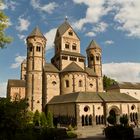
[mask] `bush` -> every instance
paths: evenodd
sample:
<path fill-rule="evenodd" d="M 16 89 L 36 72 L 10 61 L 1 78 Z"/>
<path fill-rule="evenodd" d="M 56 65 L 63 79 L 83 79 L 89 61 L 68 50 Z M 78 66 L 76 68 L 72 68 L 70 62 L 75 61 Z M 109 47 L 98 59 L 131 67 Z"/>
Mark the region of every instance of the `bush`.
<path fill-rule="evenodd" d="M 134 132 L 133 128 L 128 126 L 129 127 L 125 127 L 121 125 L 118 125 L 114 126 L 109 126 L 105 128 L 105 135 L 107 139 L 116 140 L 132 140 L 134 137 Z"/>
<path fill-rule="evenodd" d="M 71 131 L 67 131 L 67 137 L 70 138 L 76 138 L 77 137 L 77 133 L 76 135 L 75 133 Z"/>
<path fill-rule="evenodd" d="M 120 123 L 124 126 L 126 126 L 128 124 L 128 120 L 127 116 L 124 116 L 120 117 Z"/>
<path fill-rule="evenodd" d="M 116 118 L 114 116 L 110 115 L 107 119 L 108 123 L 112 125 L 115 125 L 116 123 Z"/>

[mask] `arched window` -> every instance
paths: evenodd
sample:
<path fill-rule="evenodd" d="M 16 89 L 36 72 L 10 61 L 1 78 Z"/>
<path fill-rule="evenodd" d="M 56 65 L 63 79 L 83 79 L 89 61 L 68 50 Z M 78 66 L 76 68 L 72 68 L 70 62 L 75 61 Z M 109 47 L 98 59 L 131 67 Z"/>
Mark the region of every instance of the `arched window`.
<path fill-rule="evenodd" d="M 33 51 L 33 47 L 31 45 L 29 48 L 30 53 L 31 52 Z"/>
<path fill-rule="evenodd" d="M 56 85 L 56 81 L 54 81 L 52 83 L 54 87 Z"/>
<path fill-rule="evenodd" d="M 92 115 L 90 115 L 89 118 L 89 125 L 92 125 Z"/>
<path fill-rule="evenodd" d="M 70 45 L 68 42 L 65 44 L 65 48 L 68 49 L 69 49 Z"/>
<path fill-rule="evenodd" d="M 91 82 L 90 85 L 91 89 L 93 86 L 93 84 Z"/>
<path fill-rule="evenodd" d="M 100 59 L 100 57 L 98 56 L 96 56 L 96 60 L 99 61 Z"/>
<path fill-rule="evenodd" d="M 82 80 L 79 80 L 79 87 L 80 87 L 84 86 L 82 84 Z"/>
<path fill-rule="evenodd" d="M 73 32 L 71 31 L 70 31 L 67 33 L 71 36 L 73 36 Z"/>
<path fill-rule="evenodd" d="M 66 87 L 69 87 L 69 81 L 67 80 L 64 82 L 66 83 Z"/>
<path fill-rule="evenodd" d="M 94 61 L 94 56 L 92 55 L 90 55 L 90 61 Z"/>
<path fill-rule="evenodd" d="M 85 118 L 85 125 L 88 125 L 89 123 L 88 115 L 86 115 Z"/>
<path fill-rule="evenodd" d="M 76 50 L 76 44 L 74 42 L 72 45 L 72 50 Z"/>
<path fill-rule="evenodd" d="M 36 51 L 40 52 L 41 51 L 41 47 L 40 46 L 36 46 Z"/>
<path fill-rule="evenodd" d="M 85 119 L 83 114 L 82 116 L 82 126 L 86 125 L 85 124 L 84 121 L 85 123 Z"/>

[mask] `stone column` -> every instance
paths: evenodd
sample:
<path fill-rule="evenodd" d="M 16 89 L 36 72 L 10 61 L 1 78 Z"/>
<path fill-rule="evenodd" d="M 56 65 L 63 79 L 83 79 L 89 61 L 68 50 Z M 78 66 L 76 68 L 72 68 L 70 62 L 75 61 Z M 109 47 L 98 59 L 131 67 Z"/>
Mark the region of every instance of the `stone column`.
<path fill-rule="evenodd" d="M 92 122 L 92 126 L 96 126 L 96 122 L 95 111 L 95 106 L 93 104 L 93 115 Z"/>
<path fill-rule="evenodd" d="M 76 120 L 77 128 L 78 129 L 82 127 L 82 124 L 80 114 L 80 105 L 75 104 L 75 116 Z"/>

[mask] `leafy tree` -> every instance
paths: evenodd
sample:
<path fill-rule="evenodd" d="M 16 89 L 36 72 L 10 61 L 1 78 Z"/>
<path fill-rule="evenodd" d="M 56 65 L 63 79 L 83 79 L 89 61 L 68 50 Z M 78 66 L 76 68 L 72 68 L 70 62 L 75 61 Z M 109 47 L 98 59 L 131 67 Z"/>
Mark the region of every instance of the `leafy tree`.
<path fill-rule="evenodd" d="M 4 48 L 6 44 L 10 43 L 12 40 L 12 38 L 8 36 L 6 36 L 5 31 L 5 30 L 8 26 L 8 18 L 3 11 L 0 11 L 0 48 Z M 2 5 L 3 1 L 4 0 L 0 0 L 0 5 Z"/>
<path fill-rule="evenodd" d="M 117 84 L 117 80 L 116 82 L 115 80 L 110 78 L 105 75 L 103 77 L 103 84 L 104 90 L 107 90 L 111 85 L 116 84 Z"/>
<path fill-rule="evenodd" d="M 53 116 L 51 112 L 48 112 L 47 115 L 46 119 L 47 117 L 47 126 L 52 128 L 53 126 Z"/>
<path fill-rule="evenodd" d="M 40 122 L 41 126 L 47 126 L 47 121 L 46 116 L 44 112 L 42 112 L 40 116 Z"/>
<path fill-rule="evenodd" d="M 8 140 L 12 138 L 15 134 L 18 129 L 21 129 L 27 125 L 26 117 L 27 109 L 28 106 L 25 100 L 15 101 L 11 102 L 10 99 L 2 98 L 0 98 L 0 128 L 1 132 L 0 139 L 5 139 L 5 140 L 9 139 Z"/>
<path fill-rule="evenodd" d="M 40 114 L 38 110 L 36 110 L 33 117 L 33 122 L 35 126 L 39 126 L 40 124 Z"/>

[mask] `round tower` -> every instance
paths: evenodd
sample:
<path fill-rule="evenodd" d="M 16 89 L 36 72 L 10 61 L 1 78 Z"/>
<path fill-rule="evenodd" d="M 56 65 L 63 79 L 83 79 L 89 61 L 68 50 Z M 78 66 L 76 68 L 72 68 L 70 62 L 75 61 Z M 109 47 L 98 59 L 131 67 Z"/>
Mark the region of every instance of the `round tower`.
<path fill-rule="evenodd" d="M 101 51 L 102 51 L 98 44 L 97 44 L 93 39 L 89 45 L 86 50 L 87 54 L 88 63 L 88 67 L 93 69 L 97 76 L 102 76 L 102 68 L 101 55 Z"/>
<path fill-rule="evenodd" d="M 27 73 L 26 90 L 26 97 L 28 101 L 29 106 L 29 110 L 34 111 L 39 110 L 37 111 L 42 111 L 42 79 L 43 69 L 45 62 L 45 53 L 46 39 L 41 32 L 37 26 L 27 38 Z"/>

